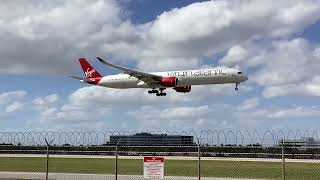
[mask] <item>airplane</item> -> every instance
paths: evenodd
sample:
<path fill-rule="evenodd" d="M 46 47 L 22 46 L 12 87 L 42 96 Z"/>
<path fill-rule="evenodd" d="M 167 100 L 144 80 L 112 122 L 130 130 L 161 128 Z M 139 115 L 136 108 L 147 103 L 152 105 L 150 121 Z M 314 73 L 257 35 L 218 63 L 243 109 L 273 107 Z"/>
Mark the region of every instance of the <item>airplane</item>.
<path fill-rule="evenodd" d="M 150 94 L 156 94 L 156 96 L 164 96 L 168 95 L 163 91 L 167 88 L 171 88 L 180 93 L 187 93 L 191 92 L 191 86 L 196 85 L 223 84 L 235 83 L 235 90 L 238 90 L 238 85 L 243 82 L 249 79 L 245 74 L 240 71 L 235 69 L 219 68 L 206 69 L 192 70 L 176 71 L 160 72 L 145 72 L 116 65 L 106 61 L 99 57 L 96 58 L 103 64 L 113 68 L 123 71 L 123 73 L 115 75 L 103 76 L 95 69 L 91 65 L 86 58 L 79 58 L 79 62 L 85 74 L 85 78 L 80 77 L 76 76 L 69 76 L 85 83 L 104 87 L 120 89 L 137 88 L 144 88 L 151 89 L 147 92 Z"/>

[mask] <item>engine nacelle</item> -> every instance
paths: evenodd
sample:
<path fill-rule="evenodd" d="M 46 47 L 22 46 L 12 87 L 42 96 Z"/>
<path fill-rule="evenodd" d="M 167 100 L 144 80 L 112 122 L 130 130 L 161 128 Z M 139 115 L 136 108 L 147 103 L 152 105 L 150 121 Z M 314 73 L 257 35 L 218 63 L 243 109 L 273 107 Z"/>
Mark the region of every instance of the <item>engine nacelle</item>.
<path fill-rule="evenodd" d="M 176 92 L 186 93 L 191 91 L 191 86 L 190 85 L 188 86 L 184 86 L 172 88 L 175 90 L 176 90 Z"/>
<path fill-rule="evenodd" d="M 175 77 L 166 77 L 162 78 L 160 83 L 162 86 L 169 87 L 175 87 L 177 85 L 178 81 L 179 80 Z"/>

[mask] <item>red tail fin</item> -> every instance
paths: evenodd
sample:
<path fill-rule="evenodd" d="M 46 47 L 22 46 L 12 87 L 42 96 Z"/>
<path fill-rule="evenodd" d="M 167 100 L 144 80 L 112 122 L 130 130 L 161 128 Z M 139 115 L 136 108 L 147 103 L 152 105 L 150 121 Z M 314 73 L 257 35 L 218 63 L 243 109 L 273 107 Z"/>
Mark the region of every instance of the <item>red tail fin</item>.
<path fill-rule="evenodd" d="M 79 58 L 79 61 L 82 68 L 87 79 L 88 78 L 97 78 L 102 77 L 99 72 L 92 67 L 88 61 L 84 58 Z"/>

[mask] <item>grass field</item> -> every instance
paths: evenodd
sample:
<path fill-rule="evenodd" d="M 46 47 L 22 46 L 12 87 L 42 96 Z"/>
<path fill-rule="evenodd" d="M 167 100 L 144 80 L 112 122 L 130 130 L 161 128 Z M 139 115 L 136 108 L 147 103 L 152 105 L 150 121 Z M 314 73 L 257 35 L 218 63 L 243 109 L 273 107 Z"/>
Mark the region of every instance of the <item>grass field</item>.
<path fill-rule="evenodd" d="M 203 177 L 222 177 L 245 178 L 258 178 L 281 179 L 282 175 L 281 167 L 282 167 L 281 163 L 271 162 L 248 162 L 226 161 L 201 161 L 201 172 Z M 114 174 L 114 165 L 115 161 L 112 159 L 94 159 L 50 158 L 49 167 L 49 172 L 66 173 L 79 173 L 102 174 Z M 0 171 L 21 172 L 45 172 L 46 162 L 45 158 L 40 158 L 4 157 L 0 159 Z M 287 163 L 287 179 L 320 179 L 320 164 L 316 163 Z M 165 165 L 165 175 L 172 176 L 197 176 L 197 161 L 187 160 L 166 160 Z M 118 172 L 122 175 L 143 175 L 143 164 L 142 160 L 128 160 L 120 159 L 118 162 Z"/>

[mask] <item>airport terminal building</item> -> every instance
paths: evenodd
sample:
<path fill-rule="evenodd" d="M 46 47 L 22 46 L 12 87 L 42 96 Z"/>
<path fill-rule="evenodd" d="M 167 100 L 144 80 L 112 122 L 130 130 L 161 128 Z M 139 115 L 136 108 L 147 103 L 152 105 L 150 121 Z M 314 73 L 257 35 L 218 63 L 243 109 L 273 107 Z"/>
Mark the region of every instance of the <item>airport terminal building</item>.
<path fill-rule="evenodd" d="M 195 145 L 193 137 L 193 136 L 170 135 L 165 134 L 161 134 L 141 133 L 136 133 L 138 134 L 130 135 L 114 135 L 110 136 L 110 144 L 117 144 L 118 141 L 120 146 L 125 146 L 191 146 Z"/>
<path fill-rule="evenodd" d="M 320 147 L 320 141 L 315 139 L 312 137 L 306 137 L 308 138 L 295 139 L 291 139 L 279 140 L 278 143 L 279 146 L 285 145 L 287 147 Z"/>

